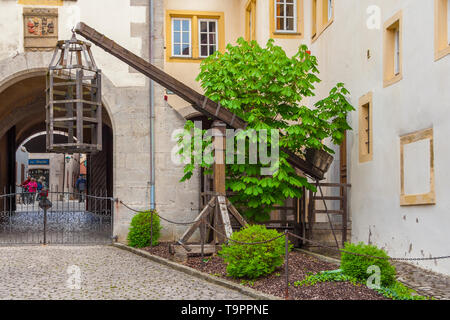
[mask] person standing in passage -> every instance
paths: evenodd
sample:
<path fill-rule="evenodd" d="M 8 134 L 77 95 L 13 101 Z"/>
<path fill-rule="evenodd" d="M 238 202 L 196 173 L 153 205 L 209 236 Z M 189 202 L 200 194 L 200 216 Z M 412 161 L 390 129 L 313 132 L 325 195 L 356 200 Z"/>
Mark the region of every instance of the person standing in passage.
<path fill-rule="evenodd" d="M 30 202 L 32 204 L 34 204 L 35 199 L 38 186 L 38 185 L 35 178 L 31 178 L 31 180 L 28 185 L 28 190 Z"/>
<path fill-rule="evenodd" d="M 22 189 L 22 195 L 21 193 L 22 202 L 23 204 L 27 204 L 29 202 L 28 195 L 28 185 L 31 181 L 31 176 L 28 175 L 26 180 L 22 182 L 20 186 Z"/>
<path fill-rule="evenodd" d="M 37 182 L 37 188 L 36 201 L 39 201 L 40 199 L 40 193 L 43 188 L 43 183 L 42 176 Z"/>
<path fill-rule="evenodd" d="M 82 176 L 81 174 L 76 183 L 76 187 L 78 191 L 79 195 L 79 202 L 83 202 L 85 198 L 86 186 L 86 180 L 83 175 Z"/>

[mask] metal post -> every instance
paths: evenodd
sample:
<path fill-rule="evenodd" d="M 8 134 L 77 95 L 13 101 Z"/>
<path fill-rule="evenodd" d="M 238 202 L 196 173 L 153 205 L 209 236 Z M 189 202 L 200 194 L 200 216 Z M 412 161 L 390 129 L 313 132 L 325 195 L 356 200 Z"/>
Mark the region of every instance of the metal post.
<path fill-rule="evenodd" d="M 47 233 L 47 208 L 45 198 L 44 196 L 44 202 L 43 200 L 44 206 L 44 231 L 43 238 L 44 236 L 43 243 L 45 246 L 47 243 L 46 235 Z"/>
<path fill-rule="evenodd" d="M 150 247 L 153 248 L 153 210 L 150 210 L 151 216 L 151 232 Z"/>
<path fill-rule="evenodd" d="M 288 258 L 289 251 L 288 234 L 288 230 L 285 230 L 285 299 L 288 300 L 289 300 L 289 256 Z"/>

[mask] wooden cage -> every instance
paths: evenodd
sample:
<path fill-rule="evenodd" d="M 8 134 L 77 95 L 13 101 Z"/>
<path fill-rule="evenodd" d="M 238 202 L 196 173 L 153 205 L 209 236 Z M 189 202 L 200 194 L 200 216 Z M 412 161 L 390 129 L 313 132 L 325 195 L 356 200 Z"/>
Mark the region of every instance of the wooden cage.
<path fill-rule="evenodd" d="M 102 113 L 101 90 L 101 71 L 97 66 L 91 53 L 91 44 L 78 40 L 73 33 L 72 40 L 58 41 L 47 75 L 46 100 L 46 130 L 47 134 L 46 147 L 48 152 L 63 153 L 92 153 L 102 150 Z M 64 132 L 67 140 L 57 144 L 53 139 L 55 130 Z"/>

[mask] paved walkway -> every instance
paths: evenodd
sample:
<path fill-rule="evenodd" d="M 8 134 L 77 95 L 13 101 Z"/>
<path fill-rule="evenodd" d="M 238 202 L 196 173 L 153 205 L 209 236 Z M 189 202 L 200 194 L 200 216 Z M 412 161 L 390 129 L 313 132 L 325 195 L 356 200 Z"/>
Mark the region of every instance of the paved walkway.
<path fill-rule="evenodd" d="M 249 297 L 239 293 L 174 270 L 124 250 L 108 246 L 23 246 L 21 247 L 0 247 L 0 299 L 121 299 L 183 300 L 187 299 L 200 300 L 249 299 Z"/>
<path fill-rule="evenodd" d="M 422 295 L 432 296 L 437 299 L 450 300 L 450 276 L 448 276 L 423 269 L 407 263 L 395 262 L 394 264 L 396 268 L 398 280 L 399 280 L 416 290 L 416 291 Z"/>

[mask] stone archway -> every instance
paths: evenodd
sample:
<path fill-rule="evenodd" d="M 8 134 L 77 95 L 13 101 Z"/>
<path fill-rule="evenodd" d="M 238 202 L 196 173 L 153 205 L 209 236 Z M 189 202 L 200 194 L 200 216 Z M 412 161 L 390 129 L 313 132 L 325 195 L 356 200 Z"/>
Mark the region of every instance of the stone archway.
<path fill-rule="evenodd" d="M 22 54 L 0 61 L 0 188 L 6 187 L 8 189 L 15 184 L 15 156 L 13 151 L 26 139 L 36 133 L 45 131 L 45 78 L 47 71 L 46 60 L 48 53 L 32 53 Z M 98 179 L 102 179 L 102 184 L 108 187 L 108 196 L 113 196 L 114 148 L 113 142 L 114 138 L 114 126 L 110 108 L 106 102 L 107 96 L 111 96 L 111 86 L 106 78 L 104 89 L 103 106 L 104 139 L 105 151 L 91 157 L 93 165 L 106 165 L 104 172 L 99 175 L 99 170 L 94 170 Z"/>

